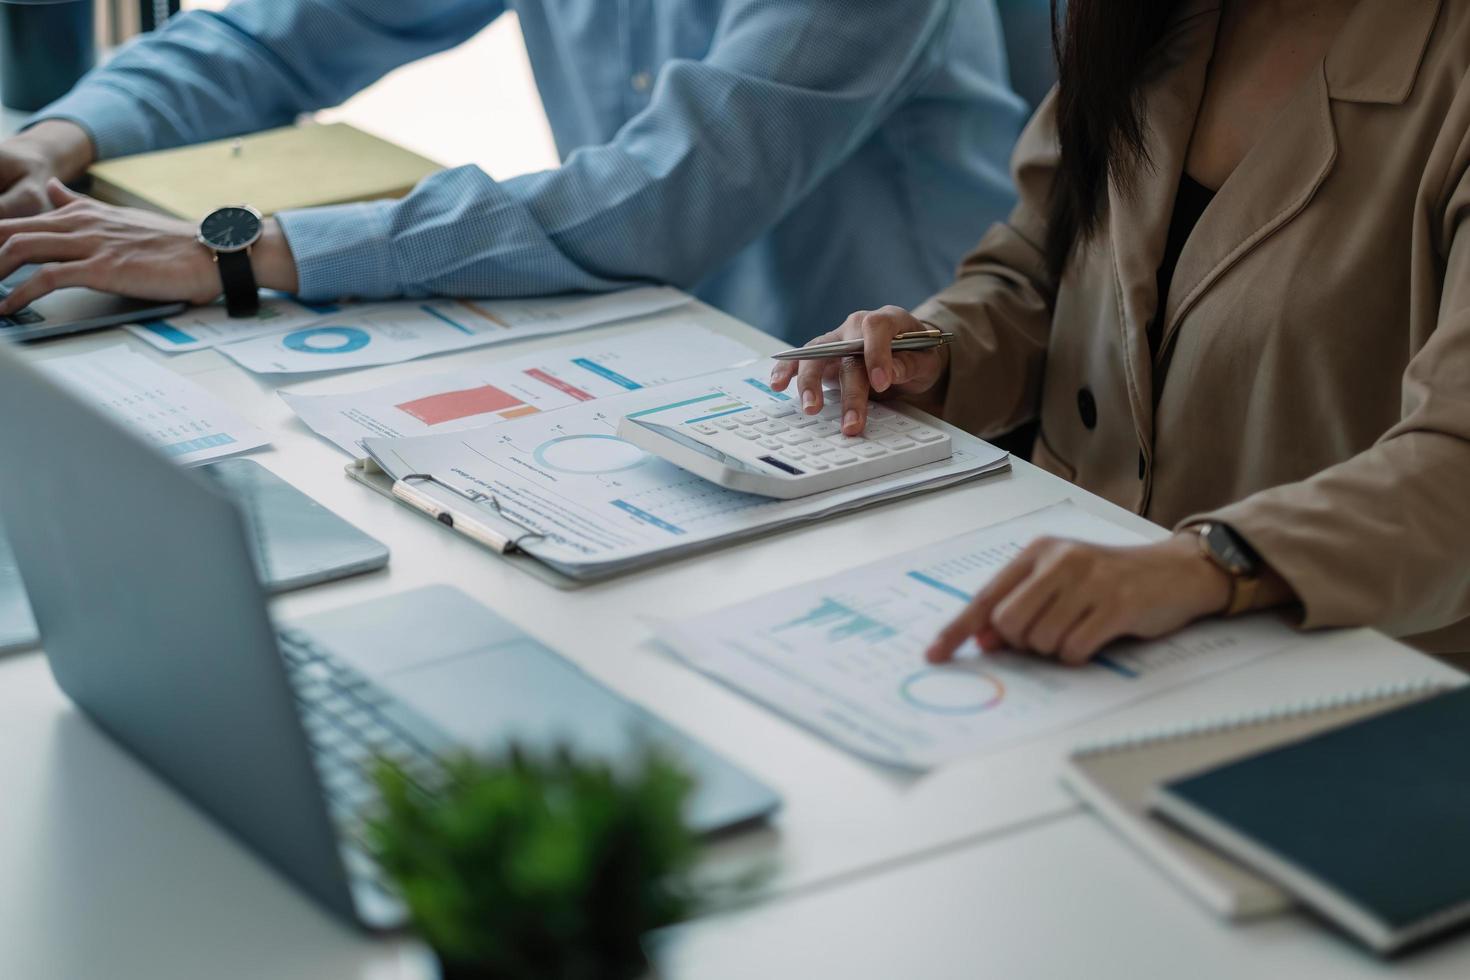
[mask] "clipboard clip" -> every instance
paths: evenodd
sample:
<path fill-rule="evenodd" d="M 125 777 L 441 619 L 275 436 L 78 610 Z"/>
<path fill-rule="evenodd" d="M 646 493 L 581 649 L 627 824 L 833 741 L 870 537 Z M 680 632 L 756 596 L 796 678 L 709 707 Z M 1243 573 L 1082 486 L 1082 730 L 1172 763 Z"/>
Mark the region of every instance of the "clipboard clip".
<path fill-rule="evenodd" d="M 409 506 L 426 514 L 436 521 L 501 554 L 523 553 L 526 542 L 544 539 L 544 534 L 529 527 L 505 511 L 494 495 L 463 491 L 440 480 L 432 474 L 414 473 L 395 480 L 392 489 L 393 496 Z M 500 520 L 524 532 L 515 536 L 508 535 L 466 513 L 451 509 L 419 489 L 416 484 L 431 483 L 477 506 L 488 506 Z"/>

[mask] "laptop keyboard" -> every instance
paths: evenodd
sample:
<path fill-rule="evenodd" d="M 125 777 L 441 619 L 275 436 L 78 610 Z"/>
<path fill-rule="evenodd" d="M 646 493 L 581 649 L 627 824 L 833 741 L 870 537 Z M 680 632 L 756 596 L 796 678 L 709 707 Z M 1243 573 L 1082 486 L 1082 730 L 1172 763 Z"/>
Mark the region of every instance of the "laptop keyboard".
<path fill-rule="evenodd" d="M 375 779 L 376 769 L 387 759 L 400 767 L 415 783 L 430 789 L 441 772 L 435 747 L 445 747 L 445 737 L 361 673 L 315 645 L 305 633 L 287 629 L 277 634 L 289 678 L 299 704 L 302 723 L 313 751 L 326 800 L 341 841 L 348 873 L 392 894 L 370 856 L 365 834 L 365 819 L 371 815 L 379 796 Z"/>
<path fill-rule="evenodd" d="M 0 328 L 32 325 L 41 322 L 44 318 L 29 307 L 27 307 L 9 316 L 0 316 Z M 11 290 L 4 285 L 0 283 L 0 299 L 8 296 Z"/>

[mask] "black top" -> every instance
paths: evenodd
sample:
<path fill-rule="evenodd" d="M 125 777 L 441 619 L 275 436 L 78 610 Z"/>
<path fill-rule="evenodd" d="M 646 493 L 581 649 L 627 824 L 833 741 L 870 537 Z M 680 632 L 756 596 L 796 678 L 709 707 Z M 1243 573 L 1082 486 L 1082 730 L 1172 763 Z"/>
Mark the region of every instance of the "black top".
<path fill-rule="evenodd" d="M 1185 244 L 1216 192 L 1199 183 L 1186 173 L 1181 175 L 1164 254 L 1157 275 L 1158 308 L 1148 332 L 1151 353 L 1157 356 L 1162 340 L 1166 303 L 1179 259 Z"/>

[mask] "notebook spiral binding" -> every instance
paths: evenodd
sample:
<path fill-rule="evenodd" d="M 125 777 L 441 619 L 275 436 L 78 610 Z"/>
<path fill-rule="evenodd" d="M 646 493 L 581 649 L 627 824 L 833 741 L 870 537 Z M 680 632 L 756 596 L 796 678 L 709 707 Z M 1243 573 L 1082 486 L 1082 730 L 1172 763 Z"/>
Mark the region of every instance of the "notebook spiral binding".
<path fill-rule="evenodd" d="M 1210 720 L 1186 722 L 1149 731 L 1101 739 L 1078 746 L 1070 754 L 1075 758 L 1079 758 L 1149 746 L 1168 741 L 1213 734 L 1384 700 L 1418 694 L 1426 697 L 1434 693 L 1444 693 L 1456 687 L 1443 679 L 1421 678 L 1415 680 L 1392 683 L 1362 691 L 1329 695 Z"/>

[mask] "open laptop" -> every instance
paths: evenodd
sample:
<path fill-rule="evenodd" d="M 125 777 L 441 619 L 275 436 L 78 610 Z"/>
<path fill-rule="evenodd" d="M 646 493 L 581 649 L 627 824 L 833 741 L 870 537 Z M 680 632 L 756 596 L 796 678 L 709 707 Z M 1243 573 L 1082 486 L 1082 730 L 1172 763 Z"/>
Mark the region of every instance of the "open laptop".
<path fill-rule="evenodd" d="M 16 341 L 32 341 L 177 315 L 187 308 L 186 303 L 136 300 L 85 288 L 72 287 L 57 290 L 14 314 L 0 317 L 0 338 Z M 35 266 L 23 266 L 0 283 L 0 297 L 6 296 L 35 272 Z"/>
<path fill-rule="evenodd" d="M 627 761 L 635 744 L 650 740 L 679 755 L 699 782 L 686 816 L 701 831 L 714 832 L 761 818 L 776 809 L 778 797 L 740 770 L 608 690 L 508 622 L 453 588 L 433 587 L 329 613 L 278 631 L 269 618 L 240 512 L 217 485 L 170 462 L 0 346 L 0 508 L 57 683 L 101 728 L 329 910 L 368 929 L 395 929 L 404 923 L 404 911 L 367 856 L 360 839 L 362 814 L 376 796 L 371 771 L 384 755 L 429 772 L 444 750 L 457 746 L 496 750 L 512 739 L 532 748 L 567 745 L 580 754 Z"/>

